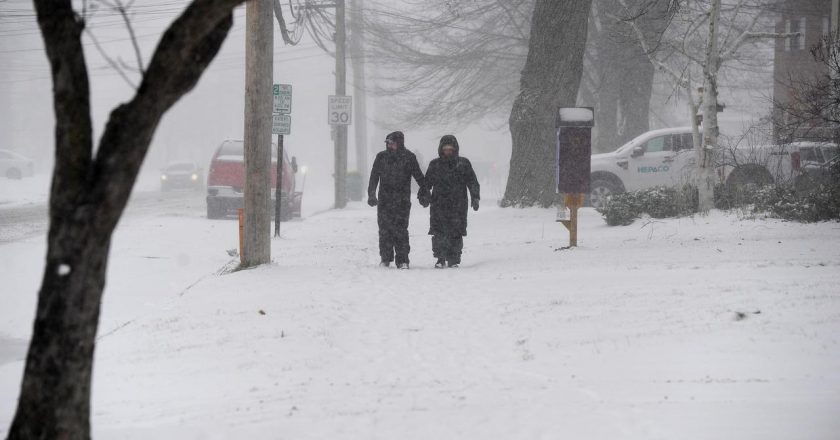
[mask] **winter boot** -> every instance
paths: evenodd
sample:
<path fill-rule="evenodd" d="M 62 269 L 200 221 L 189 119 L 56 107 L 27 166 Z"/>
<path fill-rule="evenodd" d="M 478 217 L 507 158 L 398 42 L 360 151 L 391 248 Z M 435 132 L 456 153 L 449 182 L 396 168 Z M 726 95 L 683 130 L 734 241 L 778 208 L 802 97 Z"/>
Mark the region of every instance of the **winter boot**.
<path fill-rule="evenodd" d="M 445 263 L 446 265 L 445 259 L 441 258 L 439 258 L 435 264 L 435 266 L 433 267 L 440 269 L 445 268 Z"/>
<path fill-rule="evenodd" d="M 388 261 L 382 261 L 379 263 L 379 267 L 386 268 L 390 267 L 390 262 Z"/>
<path fill-rule="evenodd" d="M 459 262 L 453 261 L 449 261 L 448 263 L 448 267 L 451 268 L 458 268 L 459 266 Z"/>
<path fill-rule="evenodd" d="M 400 269 L 406 270 L 409 269 L 409 264 L 407 263 L 400 263 L 398 266 L 399 270 Z"/>

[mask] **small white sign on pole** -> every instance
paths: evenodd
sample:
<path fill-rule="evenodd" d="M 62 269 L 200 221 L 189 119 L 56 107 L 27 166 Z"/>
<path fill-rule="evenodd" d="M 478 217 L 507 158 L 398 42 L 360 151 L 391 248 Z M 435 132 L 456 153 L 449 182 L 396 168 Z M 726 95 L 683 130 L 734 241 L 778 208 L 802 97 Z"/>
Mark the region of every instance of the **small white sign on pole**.
<path fill-rule="evenodd" d="M 350 125 L 352 122 L 352 96 L 340 96 L 330 95 L 328 101 L 328 121 L 329 125 Z"/>
<path fill-rule="evenodd" d="M 288 84 L 273 84 L 273 113 L 278 114 L 290 114 L 292 109 L 292 85 Z"/>
<path fill-rule="evenodd" d="M 272 117 L 272 134 L 281 135 L 289 135 L 291 126 L 291 116 L 287 114 L 274 114 Z"/>

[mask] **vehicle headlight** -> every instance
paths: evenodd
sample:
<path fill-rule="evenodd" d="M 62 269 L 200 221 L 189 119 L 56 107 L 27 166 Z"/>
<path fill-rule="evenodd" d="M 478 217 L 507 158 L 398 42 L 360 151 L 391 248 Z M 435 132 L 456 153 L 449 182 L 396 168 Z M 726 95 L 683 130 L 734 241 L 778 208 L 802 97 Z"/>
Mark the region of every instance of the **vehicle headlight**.
<path fill-rule="evenodd" d="M 167 176 L 166 175 L 162 175 L 161 178 L 161 180 L 167 180 Z"/>
<path fill-rule="evenodd" d="M 195 181 L 198 179 L 198 175 L 196 174 L 192 174 L 191 177 L 192 180 Z"/>

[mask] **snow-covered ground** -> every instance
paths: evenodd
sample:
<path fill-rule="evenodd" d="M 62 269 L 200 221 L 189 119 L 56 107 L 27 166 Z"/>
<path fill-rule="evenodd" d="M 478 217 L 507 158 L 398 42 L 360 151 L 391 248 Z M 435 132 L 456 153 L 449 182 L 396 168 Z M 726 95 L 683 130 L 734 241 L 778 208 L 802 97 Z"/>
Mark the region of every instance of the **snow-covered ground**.
<path fill-rule="evenodd" d="M 266 438 L 299 439 L 837 439 L 840 422 L 840 223 L 800 224 L 769 220 L 743 220 L 730 214 L 662 221 L 641 220 L 630 226 L 610 228 L 590 209 L 583 210 L 579 249 L 563 250 L 568 237 L 549 209 L 499 209 L 486 200 L 478 214 L 472 212 L 462 268 L 433 270 L 426 211 L 415 205 L 412 214 L 412 270 L 378 269 L 375 210 L 359 204 L 283 224 L 283 238 L 273 240 L 273 265 L 226 274 L 234 259 L 225 252 L 238 246 L 235 220 L 206 221 L 202 203 L 126 215 L 115 235 L 96 353 L 92 422 L 96 439 Z M 0 244 L 0 437 L 13 414 L 44 253 L 43 235 Z"/>
<path fill-rule="evenodd" d="M 0 177 L 0 208 L 17 207 L 45 203 L 48 198 L 51 175 L 42 173 L 16 180 Z"/>

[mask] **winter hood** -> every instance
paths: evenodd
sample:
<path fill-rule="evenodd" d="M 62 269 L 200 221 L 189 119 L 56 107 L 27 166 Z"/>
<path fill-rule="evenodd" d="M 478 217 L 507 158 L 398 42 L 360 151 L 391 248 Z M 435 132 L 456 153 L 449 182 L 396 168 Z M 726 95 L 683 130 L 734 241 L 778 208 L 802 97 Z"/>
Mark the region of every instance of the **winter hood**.
<path fill-rule="evenodd" d="M 449 144 L 454 147 L 454 156 L 457 157 L 459 156 L 459 145 L 457 140 L 454 135 L 444 135 L 440 140 L 438 150 L 439 157 L 443 157 L 443 146 Z"/>
<path fill-rule="evenodd" d="M 385 141 L 393 141 L 397 143 L 399 149 L 404 148 L 405 148 L 404 141 L 404 136 L 403 132 L 399 131 L 395 131 L 391 133 L 389 133 L 386 137 Z"/>

